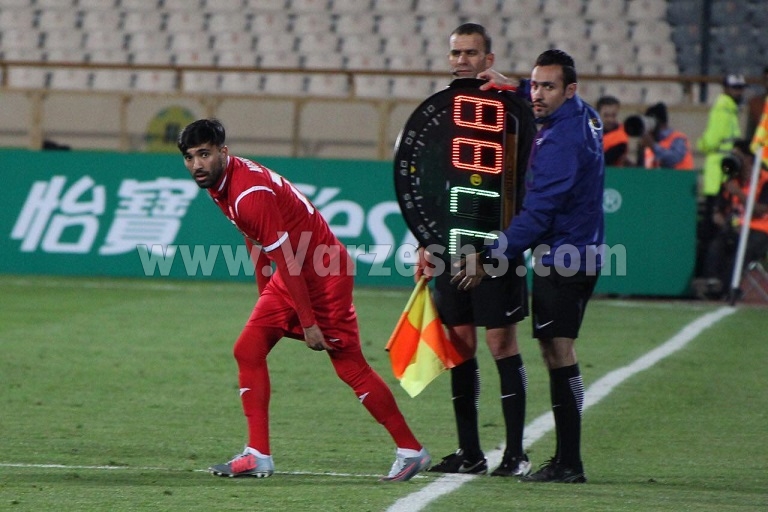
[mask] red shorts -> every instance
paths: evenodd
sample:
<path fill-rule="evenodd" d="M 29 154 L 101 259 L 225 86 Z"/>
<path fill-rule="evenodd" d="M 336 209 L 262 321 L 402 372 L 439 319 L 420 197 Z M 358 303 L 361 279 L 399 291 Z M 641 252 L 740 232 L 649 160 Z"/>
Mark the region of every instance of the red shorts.
<path fill-rule="evenodd" d="M 360 348 L 359 331 L 355 309 L 352 300 L 352 295 L 354 280 L 352 276 L 323 277 L 321 288 L 312 286 L 308 283 L 312 308 L 318 325 L 329 343 L 341 349 Z M 276 273 L 272 278 L 260 296 L 247 323 L 247 327 L 268 327 L 283 330 L 285 336 L 303 340 L 303 331 L 290 296 Z"/>

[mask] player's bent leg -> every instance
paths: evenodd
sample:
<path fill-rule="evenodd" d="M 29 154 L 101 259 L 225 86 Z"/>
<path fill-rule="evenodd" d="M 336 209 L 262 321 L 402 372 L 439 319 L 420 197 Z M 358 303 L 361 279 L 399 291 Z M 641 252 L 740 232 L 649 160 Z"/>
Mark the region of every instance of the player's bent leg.
<path fill-rule="evenodd" d="M 335 370 L 340 379 L 352 388 L 361 403 L 376 420 L 385 427 L 397 446 L 396 460 L 385 481 L 405 481 L 427 468 L 431 462 L 430 456 L 414 435 L 401 412 L 391 391 L 385 382 L 370 366 L 365 359 L 360 348 L 328 352 Z"/>
<path fill-rule="evenodd" d="M 269 442 L 269 416 L 268 411 L 270 399 L 271 387 L 266 358 L 268 354 L 282 336 L 284 332 L 279 329 L 258 327 L 249 325 L 243 330 L 234 347 L 234 355 L 238 365 L 239 391 L 244 414 L 247 420 L 248 430 L 248 446 L 266 455 L 271 453 Z"/>

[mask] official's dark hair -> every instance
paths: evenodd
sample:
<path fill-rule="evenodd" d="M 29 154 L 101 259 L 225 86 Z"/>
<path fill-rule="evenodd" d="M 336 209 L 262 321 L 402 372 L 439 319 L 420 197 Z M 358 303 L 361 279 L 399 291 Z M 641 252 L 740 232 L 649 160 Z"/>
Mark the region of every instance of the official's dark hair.
<path fill-rule="evenodd" d="M 200 119 L 189 124 L 179 134 L 177 145 L 180 151 L 184 154 L 191 147 L 195 147 L 203 144 L 210 143 L 217 147 L 223 147 L 225 144 L 225 130 L 221 122 L 216 119 Z"/>
<path fill-rule="evenodd" d="M 662 101 L 653 105 L 646 110 L 645 115 L 652 118 L 656 119 L 659 124 L 668 124 L 668 113 L 666 105 Z"/>
<path fill-rule="evenodd" d="M 536 60 L 535 66 L 543 66 L 558 65 L 562 67 L 565 86 L 577 82 L 577 76 L 575 67 L 575 63 L 572 57 L 562 50 L 556 49 L 550 49 L 540 54 Z"/>
<path fill-rule="evenodd" d="M 491 54 L 492 42 L 491 38 L 483 26 L 475 23 L 464 23 L 455 29 L 449 36 L 460 35 L 471 35 L 478 34 L 484 39 L 485 53 L 487 54 Z"/>
<path fill-rule="evenodd" d="M 607 95 L 599 98 L 596 104 L 596 109 L 599 110 L 604 106 L 620 105 L 620 101 L 614 96 Z"/>

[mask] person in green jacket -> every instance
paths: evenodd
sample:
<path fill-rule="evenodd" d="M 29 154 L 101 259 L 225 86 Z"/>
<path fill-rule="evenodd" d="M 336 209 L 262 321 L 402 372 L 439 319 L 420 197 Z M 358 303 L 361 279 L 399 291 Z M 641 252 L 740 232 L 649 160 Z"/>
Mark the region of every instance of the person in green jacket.
<path fill-rule="evenodd" d="M 703 172 L 702 193 L 704 197 L 704 210 L 699 226 L 699 247 L 706 247 L 716 231 L 712 218 L 721 186 L 725 178 L 721 166 L 723 156 L 731 152 L 735 140 L 741 138 L 741 132 L 739 116 L 739 107 L 742 102 L 746 83 L 744 76 L 737 74 L 728 74 L 723 81 L 723 91 L 716 99 L 709 113 L 707 127 L 697 142 L 697 147 L 705 156 L 705 160 Z M 697 258 L 699 264 L 702 258 Z"/>

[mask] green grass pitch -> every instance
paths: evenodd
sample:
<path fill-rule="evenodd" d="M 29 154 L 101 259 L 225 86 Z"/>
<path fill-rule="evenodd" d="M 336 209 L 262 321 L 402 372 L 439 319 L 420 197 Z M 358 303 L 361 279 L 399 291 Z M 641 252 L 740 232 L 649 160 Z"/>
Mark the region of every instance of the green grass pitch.
<path fill-rule="evenodd" d="M 220 479 L 204 471 L 211 464 L 223 462 L 242 449 L 246 438 L 231 347 L 256 298 L 255 285 L 231 283 L 0 276 L 0 510 L 129 511 L 265 510 L 278 511 L 382 511 L 437 479 L 429 474 L 403 484 L 380 484 L 394 457 L 392 441 L 359 404 L 352 392 L 336 378 L 326 356 L 288 338 L 277 345 L 269 360 L 272 383 L 272 447 L 277 473 L 269 479 Z M 426 506 L 427 511 L 713 511 L 768 511 L 768 322 L 765 309 L 743 306 L 693 340 L 688 346 L 618 386 L 610 395 L 584 413 L 583 447 L 588 485 L 528 485 L 507 479 L 478 477 Z M 586 387 L 610 371 L 623 366 L 665 342 L 693 320 L 721 306 L 705 303 L 595 299 L 590 303 L 577 347 Z M 410 291 L 359 288 L 356 297 L 365 355 L 391 386 L 414 431 L 437 460 L 456 448 L 448 375 L 440 376 L 419 396 L 411 400 L 393 378 L 384 347 Z M 480 408 L 482 445 L 487 452 L 496 449 L 503 439 L 496 370 L 485 346 L 478 353 L 483 386 Z M 548 379 L 527 321 L 519 331 L 529 378 L 528 420 L 549 412 Z M 553 452 L 551 432 L 528 449 L 535 466 L 545 461 Z"/>

